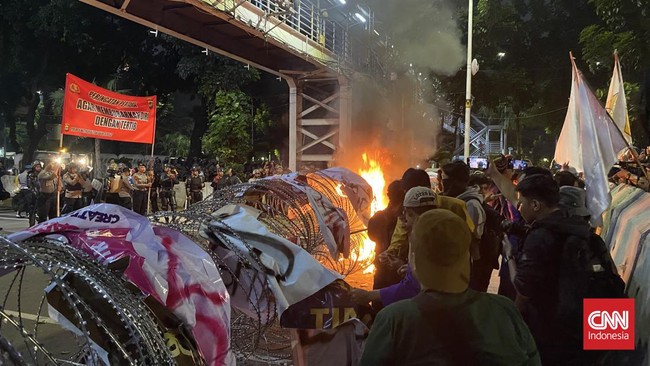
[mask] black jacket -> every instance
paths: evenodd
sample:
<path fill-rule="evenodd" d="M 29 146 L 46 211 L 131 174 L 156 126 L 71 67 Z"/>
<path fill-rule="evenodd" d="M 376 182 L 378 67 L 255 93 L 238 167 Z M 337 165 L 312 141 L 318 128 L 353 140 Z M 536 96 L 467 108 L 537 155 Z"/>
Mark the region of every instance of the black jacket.
<path fill-rule="evenodd" d="M 544 218 L 534 222 L 523 241 L 522 247 L 516 260 L 517 266 L 517 272 L 514 283 L 518 293 L 529 298 L 522 310 L 522 314 L 532 333 L 542 354 L 546 348 L 567 347 L 577 351 L 576 347 L 581 346 L 582 329 L 569 329 L 557 320 L 558 286 L 558 275 L 564 243 L 569 236 L 577 236 L 589 240 L 591 233 L 591 228 L 587 222 L 579 217 L 571 216 L 565 211 L 559 210 Z"/>

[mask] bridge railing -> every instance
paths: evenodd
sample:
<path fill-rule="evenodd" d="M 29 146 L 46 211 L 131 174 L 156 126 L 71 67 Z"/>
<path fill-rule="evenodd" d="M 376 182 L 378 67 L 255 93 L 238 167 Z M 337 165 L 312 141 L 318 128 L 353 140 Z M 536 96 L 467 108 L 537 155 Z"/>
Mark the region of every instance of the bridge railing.
<path fill-rule="evenodd" d="M 311 41 L 319 45 L 333 54 L 339 67 L 351 66 L 358 71 L 384 74 L 382 57 L 375 52 L 365 37 L 356 37 L 354 32 L 348 32 L 353 26 L 357 32 L 362 23 L 354 19 L 352 13 L 343 21 L 340 16 L 335 20 L 325 14 L 332 8 L 322 8 L 317 1 L 311 0 L 245 0 L 265 13 L 267 17 L 273 17 L 279 20 Z M 373 14 L 369 12 L 365 27 L 368 34 L 373 34 L 374 26 Z"/>

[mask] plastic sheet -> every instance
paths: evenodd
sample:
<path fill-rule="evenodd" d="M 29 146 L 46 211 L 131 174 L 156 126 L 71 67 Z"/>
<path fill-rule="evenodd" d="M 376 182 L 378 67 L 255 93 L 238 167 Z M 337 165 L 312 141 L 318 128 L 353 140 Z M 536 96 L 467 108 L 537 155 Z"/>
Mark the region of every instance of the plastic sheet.
<path fill-rule="evenodd" d="M 127 255 L 131 259 L 124 275 L 143 292 L 154 297 L 181 319 L 191 330 L 202 356 L 208 365 L 235 365 L 235 360 L 230 349 L 230 302 L 227 290 L 211 257 L 195 243 L 182 234 L 169 228 L 152 226 L 146 218 L 119 206 L 108 204 L 96 204 L 77 211 L 71 214 L 47 221 L 25 231 L 12 234 L 8 239 L 19 242 L 35 235 L 62 235 L 66 237 L 70 245 L 87 253 L 106 265 Z"/>

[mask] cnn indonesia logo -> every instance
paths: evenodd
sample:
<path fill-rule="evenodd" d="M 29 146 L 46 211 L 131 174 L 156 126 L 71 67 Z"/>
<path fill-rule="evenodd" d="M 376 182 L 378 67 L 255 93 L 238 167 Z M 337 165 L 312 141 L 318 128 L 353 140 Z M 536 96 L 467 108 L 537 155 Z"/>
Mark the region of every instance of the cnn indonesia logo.
<path fill-rule="evenodd" d="M 633 350 L 635 345 L 634 332 L 634 299 L 630 298 L 624 299 L 584 299 L 583 306 L 583 348 L 586 350 Z"/>

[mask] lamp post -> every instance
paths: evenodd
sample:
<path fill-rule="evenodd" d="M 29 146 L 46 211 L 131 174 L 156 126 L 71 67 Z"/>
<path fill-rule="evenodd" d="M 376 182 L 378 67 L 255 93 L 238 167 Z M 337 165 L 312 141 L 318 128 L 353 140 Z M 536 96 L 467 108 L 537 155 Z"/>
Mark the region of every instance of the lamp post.
<path fill-rule="evenodd" d="M 469 0 L 468 15 L 468 33 L 467 56 L 466 92 L 465 113 L 465 123 L 464 146 L 464 158 L 467 159 L 470 153 L 470 138 L 471 116 L 471 91 L 472 65 L 472 39 L 473 17 L 473 0 Z"/>

